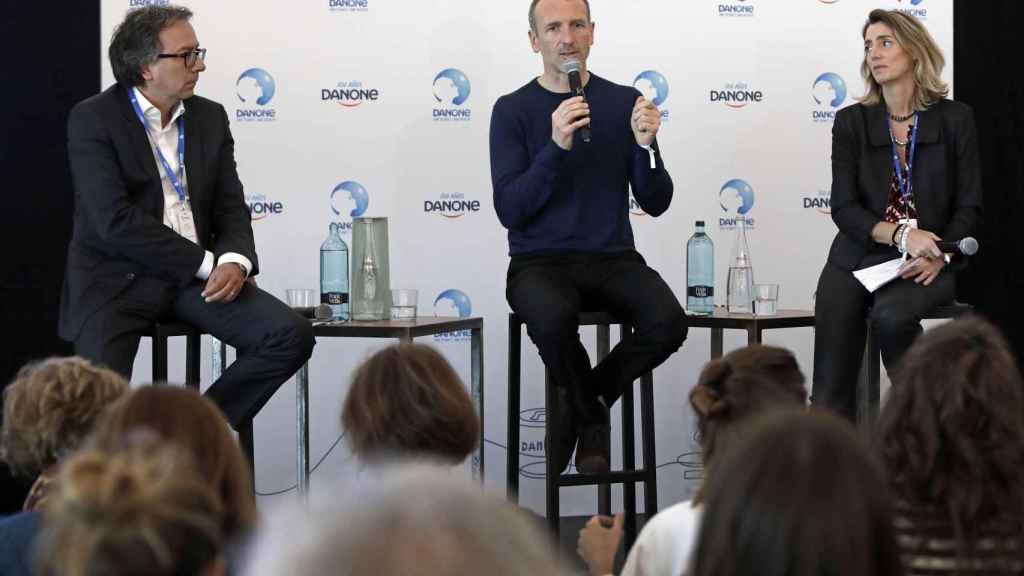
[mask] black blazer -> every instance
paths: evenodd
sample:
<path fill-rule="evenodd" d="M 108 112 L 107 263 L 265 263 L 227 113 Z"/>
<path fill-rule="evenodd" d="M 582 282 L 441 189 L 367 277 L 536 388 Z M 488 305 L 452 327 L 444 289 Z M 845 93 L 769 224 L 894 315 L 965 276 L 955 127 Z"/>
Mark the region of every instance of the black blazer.
<path fill-rule="evenodd" d="M 66 340 L 74 340 L 88 317 L 130 285 L 138 275 L 158 278 L 182 287 L 194 279 L 208 249 L 217 257 L 226 252 L 241 253 L 253 263 L 252 275 L 258 272 L 251 221 L 237 173 L 227 115 L 222 105 L 195 95 L 185 101 L 186 168 L 188 189 L 200 246 L 192 243 L 163 224 L 164 200 L 159 171 L 145 129 L 134 112 L 126 88 L 116 85 L 75 105 L 68 120 L 68 152 L 75 197 L 74 223 L 62 296 L 59 333 Z"/>
<path fill-rule="evenodd" d="M 839 231 L 832 244 L 828 260 L 846 271 L 859 268 L 861 261 L 876 245 L 871 237 L 871 229 L 884 218 L 893 167 L 885 104 L 871 105 L 856 104 L 838 111 L 833 125 L 831 212 Z M 968 105 L 944 99 L 918 115 L 919 130 L 914 163 L 913 188 L 919 228 L 930 231 L 944 239 L 957 240 L 974 233 L 980 215 L 982 199 L 979 155 L 973 112 Z"/>

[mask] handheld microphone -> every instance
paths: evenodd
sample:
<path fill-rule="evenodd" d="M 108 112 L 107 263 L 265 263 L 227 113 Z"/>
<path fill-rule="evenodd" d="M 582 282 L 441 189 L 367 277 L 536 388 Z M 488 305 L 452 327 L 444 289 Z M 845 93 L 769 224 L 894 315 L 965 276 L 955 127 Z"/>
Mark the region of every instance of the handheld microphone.
<path fill-rule="evenodd" d="M 570 91 L 573 96 L 581 96 L 586 102 L 586 97 L 583 90 L 580 69 L 581 65 L 579 61 L 575 59 L 568 59 L 563 65 L 563 70 L 568 76 L 570 87 Z M 579 129 L 580 136 L 583 142 L 588 143 L 591 141 L 591 130 L 589 125 L 584 126 Z"/>
<path fill-rule="evenodd" d="M 942 253 L 957 254 L 969 256 L 975 255 L 979 247 L 978 241 L 972 237 L 966 237 L 961 240 L 957 241 L 942 240 L 936 241 L 936 245 Z"/>

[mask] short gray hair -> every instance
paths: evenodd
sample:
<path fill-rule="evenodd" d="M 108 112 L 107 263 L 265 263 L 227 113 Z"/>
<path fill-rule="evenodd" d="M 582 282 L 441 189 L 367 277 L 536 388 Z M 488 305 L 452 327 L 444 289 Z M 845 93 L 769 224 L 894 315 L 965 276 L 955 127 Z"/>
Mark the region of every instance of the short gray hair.
<path fill-rule="evenodd" d="M 159 33 L 179 21 L 187 21 L 194 15 L 188 8 L 172 5 L 148 5 L 128 12 L 124 20 L 115 30 L 108 51 L 108 55 L 114 75 L 118 83 L 127 88 L 143 85 L 142 68 L 156 60 L 159 52 Z"/>
<path fill-rule="evenodd" d="M 477 483 L 454 477 L 450 469 L 435 464 L 400 464 L 378 470 L 371 482 L 361 483 L 352 491 L 347 505 L 313 507 L 265 524 L 266 532 L 252 548 L 252 554 L 247 563 L 247 576 L 338 574 L 350 575 L 372 573 L 376 576 L 396 576 L 413 573 L 441 576 L 555 576 L 558 572 L 558 556 L 553 539 L 548 538 L 539 519 L 534 519 L 496 495 L 489 494 Z"/>
<path fill-rule="evenodd" d="M 529 9 L 528 17 L 531 30 L 537 32 L 535 13 L 535 9 L 540 0 L 532 0 Z M 588 0 L 583 0 L 586 8 L 588 22 L 591 18 L 589 2 Z"/>

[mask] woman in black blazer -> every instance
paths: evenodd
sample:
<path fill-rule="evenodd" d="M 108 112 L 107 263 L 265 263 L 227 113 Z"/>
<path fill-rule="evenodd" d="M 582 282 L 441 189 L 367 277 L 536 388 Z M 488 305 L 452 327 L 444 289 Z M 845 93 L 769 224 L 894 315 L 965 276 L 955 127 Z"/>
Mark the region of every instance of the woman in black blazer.
<path fill-rule="evenodd" d="M 968 106 L 945 98 L 949 90 L 940 77 L 945 58 L 928 32 L 915 17 L 896 11 L 872 10 L 862 30 L 865 56 L 860 70 L 869 90 L 861 102 L 837 112 L 833 129 L 831 211 L 838 230 L 817 286 L 814 369 L 812 402 L 832 408 L 853 421 L 856 415 L 856 382 L 866 334 L 865 317 L 869 317 L 872 333 L 879 343 L 886 368 L 891 370 L 921 331 L 920 319 L 934 308 L 954 299 L 956 258 L 945 257 L 934 242 L 939 239 L 958 240 L 973 233 L 981 208 L 980 168 L 973 114 Z M 851 272 L 907 254 L 901 277 L 870 294 Z"/>

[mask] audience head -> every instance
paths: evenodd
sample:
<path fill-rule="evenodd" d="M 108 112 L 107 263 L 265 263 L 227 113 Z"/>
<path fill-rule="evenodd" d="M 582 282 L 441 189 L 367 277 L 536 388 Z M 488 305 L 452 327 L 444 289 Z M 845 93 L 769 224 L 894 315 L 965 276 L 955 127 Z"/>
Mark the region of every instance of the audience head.
<path fill-rule="evenodd" d="M 118 374 L 77 357 L 52 358 L 26 365 L 4 392 L 2 431 L 2 453 L 12 470 L 28 478 L 36 477 L 76 449 L 93 428 L 103 411 L 129 389 L 128 382 Z"/>
<path fill-rule="evenodd" d="M 456 372 L 440 353 L 427 345 L 403 343 L 387 347 L 377 352 L 357 368 L 343 407 L 341 420 L 353 452 L 363 460 L 368 461 L 389 457 L 430 458 L 453 463 L 461 462 L 474 451 L 479 441 L 479 422 L 471 399 Z"/>
<path fill-rule="evenodd" d="M 935 506 L 948 512 L 956 528 L 966 533 L 1002 512 L 1024 518 L 1024 383 L 1006 341 L 992 325 L 978 317 L 966 317 L 939 326 L 924 333 L 902 358 L 878 424 L 877 442 L 894 496 L 911 504 Z"/>
<path fill-rule="evenodd" d="M 254 526 L 256 515 L 255 503 L 249 467 L 222 413 L 213 402 L 197 392 L 182 386 L 161 386 L 143 386 L 133 390 L 112 406 L 107 415 L 97 427 L 95 438 L 100 447 L 117 446 L 125 436 L 139 430 L 148 430 L 163 440 L 179 447 L 189 453 L 194 460 L 202 476 L 223 502 L 222 527 L 226 538 L 233 539 Z"/>
<path fill-rule="evenodd" d="M 752 345 L 732 351 L 723 357 L 712 360 L 705 365 L 690 395 L 690 403 L 697 418 L 697 432 L 706 466 L 711 463 L 719 448 L 731 442 L 729 438 L 738 425 L 766 409 L 782 406 L 802 406 L 806 404 L 807 391 L 804 385 L 805 379 L 792 353 L 785 349 L 773 346 Z"/>
<path fill-rule="evenodd" d="M 902 574 L 886 489 L 880 469 L 853 429 L 844 421 L 825 413 L 781 409 L 768 411 L 743 426 L 741 433 L 716 459 L 706 480 L 705 510 L 690 572 L 691 576 L 888 576 Z"/>
<path fill-rule="evenodd" d="M 220 501 L 186 452 L 175 446 L 158 442 L 155 438 L 134 438 L 115 451 L 87 448 L 72 456 L 62 465 L 56 487 L 46 507 L 37 550 L 38 573 L 68 576 L 170 576 L 215 574 L 220 567 L 219 555 L 223 541 L 220 523 Z"/>
<path fill-rule="evenodd" d="M 350 497 L 346 508 L 316 508 L 314 513 L 295 517 L 291 522 L 267 522 L 265 538 L 253 547 L 254 555 L 250 560 L 249 576 L 309 576 L 340 573 L 382 576 L 400 576 L 408 574 L 429 574 L 435 576 L 555 576 L 558 564 L 554 546 L 538 522 L 504 500 L 490 495 L 477 483 L 454 477 L 449 471 L 421 463 L 394 466 L 380 482 L 364 486 Z"/>

